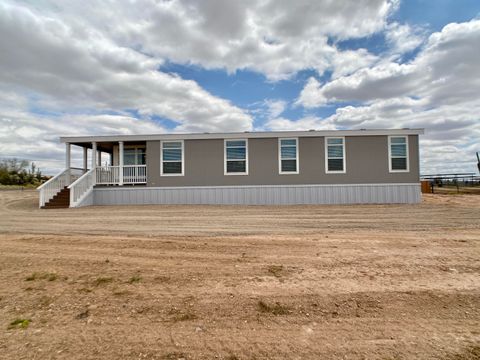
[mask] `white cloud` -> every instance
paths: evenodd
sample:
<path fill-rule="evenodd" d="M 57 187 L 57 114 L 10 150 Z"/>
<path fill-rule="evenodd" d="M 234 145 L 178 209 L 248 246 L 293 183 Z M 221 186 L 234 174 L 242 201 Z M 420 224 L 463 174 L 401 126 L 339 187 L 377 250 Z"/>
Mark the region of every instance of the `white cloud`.
<path fill-rule="evenodd" d="M 335 102 L 360 101 L 366 101 L 391 98 L 396 96 L 407 95 L 414 95 L 417 88 L 422 80 L 415 71 L 417 67 L 407 64 L 388 63 L 369 68 L 362 69 L 349 76 L 340 77 L 322 85 L 313 78 L 310 78 L 301 93 L 296 103 L 304 106 L 310 108 L 316 107 Z"/>
<path fill-rule="evenodd" d="M 385 35 L 387 43 L 390 45 L 392 53 L 398 55 L 411 51 L 417 48 L 424 42 L 425 38 L 425 32 L 423 28 L 417 27 L 413 27 L 407 24 L 401 24 L 397 22 L 394 22 L 387 25 L 386 28 Z"/>
<path fill-rule="evenodd" d="M 334 130 L 336 129 L 334 125 L 325 121 L 321 118 L 314 116 L 306 116 L 294 121 L 289 119 L 283 118 L 277 118 L 269 120 L 266 125 L 268 129 L 280 131 L 294 131 L 317 130 Z"/>
<path fill-rule="evenodd" d="M 355 72 L 360 69 L 368 67 L 375 63 L 379 60 L 379 57 L 371 54 L 365 49 L 359 49 L 357 50 L 346 50 L 338 53 L 333 57 L 332 61 L 334 72 L 333 70 L 332 77 L 334 79 L 343 76 L 349 75 Z"/>
<path fill-rule="evenodd" d="M 276 118 L 283 113 L 287 106 L 287 102 L 284 100 L 272 99 L 268 99 L 264 101 L 264 103 L 267 108 L 267 117 L 271 119 L 272 118 Z"/>
<path fill-rule="evenodd" d="M 177 131 L 250 130 L 252 126 L 252 120 L 249 115 L 228 101 L 212 95 L 200 87 L 196 82 L 183 79 L 177 76 L 156 71 L 161 61 L 142 54 L 131 49 L 119 46 L 92 28 L 83 28 L 73 22 L 68 25 L 61 20 L 36 13 L 27 8 L 3 4 L 0 7 L 0 69 L 0 82 L 18 89 L 35 93 L 42 97 L 43 106 L 59 109 L 63 108 L 76 109 L 92 108 L 96 110 L 112 110 L 135 109 L 144 116 L 156 115 L 170 119 L 178 123 Z"/>
<path fill-rule="evenodd" d="M 285 79 L 305 68 L 315 69 L 320 73 L 335 66 L 335 57 L 352 58 L 352 53 L 340 51 L 327 42 L 328 38 L 342 39 L 362 37 L 381 31 L 385 28 L 388 16 L 398 7 L 398 0 L 360 0 L 346 4 L 340 1 L 321 0 L 313 2 L 309 0 L 287 1 L 270 0 L 262 1 L 231 1 L 217 0 L 195 1 L 166 1 L 140 0 L 134 3 L 116 3 L 114 7 L 108 2 L 51 0 L 49 14 L 55 17 L 59 14 L 70 22 L 77 22 L 95 29 L 124 47 L 136 48 L 157 58 L 184 64 L 196 64 L 206 68 L 220 68 L 233 72 L 239 69 L 248 69 L 262 73 L 271 80 Z M 353 67 L 353 59 L 368 64 L 372 56 L 362 49 L 349 62 Z M 338 65 L 343 68 L 346 60 L 338 60 Z"/>
<path fill-rule="evenodd" d="M 322 85 L 311 81 L 307 83 L 299 98 L 298 102 L 307 107 L 315 107 L 323 105 L 327 102 L 370 101 L 405 96 L 428 98 L 432 106 L 448 103 L 458 103 L 476 99 L 480 83 L 480 64 L 477 60 L 480 56 L 480 20 L 473 20 L 467 23 L 457 24 L 453 23 L 446 26 L 442 31 L 431 35 L 422 50 L 412 62 L 407 64 L 401 64 L 394 62 L 382 62 L 375 66 L 359 70 L 351 75 L 338 78 Z"/>
<path fill-rule="evenodd" d="M 297 105 L 301 105 L 308 108 L 318 107 L 327 103 L 327 99 L 321 91 L 322 84 L 317 80 L 313 77 L 310 77 L 307 82 L 305 86 L 302 90 L 299 97 L 295 103 Z"/>

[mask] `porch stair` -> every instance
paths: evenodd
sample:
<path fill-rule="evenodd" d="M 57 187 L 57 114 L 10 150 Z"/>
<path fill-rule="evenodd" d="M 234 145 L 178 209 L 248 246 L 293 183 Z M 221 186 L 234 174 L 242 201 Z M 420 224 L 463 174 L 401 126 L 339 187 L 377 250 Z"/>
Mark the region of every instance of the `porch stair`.
<path fill-rule="evenodd" d="M 65 186 L 64 188 L 60 190 L 57 194 L 42 207 L 44 209 L 54 209 L 65 208 L 69 208 L 70 204 L 70 190 L 69 188 Z"/>

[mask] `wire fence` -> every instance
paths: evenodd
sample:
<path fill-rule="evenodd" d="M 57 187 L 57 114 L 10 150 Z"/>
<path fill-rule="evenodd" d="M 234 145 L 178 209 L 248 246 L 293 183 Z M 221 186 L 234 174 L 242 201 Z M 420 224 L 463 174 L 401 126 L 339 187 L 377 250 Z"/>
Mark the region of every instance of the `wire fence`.
<path fill-rule="evenodd" d="M 428 184 L 429 191 L 425 191 L 423 192 L 440 193 L 450 192 L 465 193 L 480 193 L 480 176 L 474 173 L 455 173 L 451 174 L 435 174 L 421 175 L 421 181 Z M 425 187 L 421 189 L 426 189 L 426 185 Z"/>

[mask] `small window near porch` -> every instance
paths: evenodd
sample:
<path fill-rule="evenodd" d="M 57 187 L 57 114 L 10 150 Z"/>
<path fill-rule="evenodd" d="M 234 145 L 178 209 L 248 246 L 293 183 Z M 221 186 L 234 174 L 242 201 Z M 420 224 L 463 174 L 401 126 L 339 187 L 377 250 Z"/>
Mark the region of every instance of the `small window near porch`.
<path fill-rule="evenodd" d="M 124 150 L 124 165 L 145 165 L 146 163 L 145 148 L 135 147 L 126 147 Z"/>
<path fill-rule="evenodd" d="M 184 176 L 184 141 L 161 141 L 161 176 Z"/>

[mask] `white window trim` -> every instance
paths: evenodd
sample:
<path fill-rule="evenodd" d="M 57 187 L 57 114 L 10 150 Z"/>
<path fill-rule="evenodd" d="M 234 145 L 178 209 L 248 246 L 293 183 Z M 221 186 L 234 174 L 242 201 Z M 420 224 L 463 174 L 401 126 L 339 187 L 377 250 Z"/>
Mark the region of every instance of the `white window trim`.
<path fill-rule="evenodd" d="M 127 149 L 135 149 L 135 162 L 137 163 L 138 158 L 137 157 L 137 153 L 138 149 L 144 150 L 146 156 L 146 146 L 144 145 L 130 145 L 124 144 L 124 150 Z M 146 166 L 146 164 L 141 165 L 137 164 L 133 164 L 135 165 L 124 165 L 127 166 Z M 117 147 L 118 159 L 116 160 L 119 160 L 120 154 L 119 155 L 119 150 Z M 125 156 L 125 151 L 124 154 Z M 118 163 L 117 166 L 119 165 Z"/>
<path fill-rule="evenodd" d="M 184 176 L 185 170 L 184 172 L 185 166 L 185 159 L 184 144 L 184 140 L 163 140 L 161 141 L 160 142 L 160 175 L 163 176 L 167 177 L 174 176 Z M 171 143 L 173 142 L 180 142 L 181 144 L 182 157 L 181 160 L 182 164 L 181 169 L 181 173 L 168 173 L 168 174 L 163 172 L 163 144 L 166 143 Z M 165 161 L 168 162 L 177 162 L 175 161 Z"/>
<path fill-rule="evenodd" d="M 299 174 L 299 149 L 298 145 L 299 143 L 298 138 L 278 138 L 278 158 L 279 174 L 283 175 L 298 174 Z M 296 159 L 295 157 L 296 163 L 296 170 L 294 171 L 282 171 L 282 166 L 281 147 L 281 140 L 295 140 L 296 144 Z M 293 157 L 292 159 L 288 158 L 290 159 L 282 159 L 285 160 L 293 160 Z"/>
<path fill-rule="evenodd" d="M 343 136 L 341 137 L 325 137 L 325 172 L 328 174 L 345 174 L 346 172 L 346 146 L 345 137 Z M 342 139 L 343 161 L 343 170 L 341 171 L 329 171 L 328 166 L 328 139 Z"/>
<path fill-rule="evenodd" d="M 238 175 L 248 175 L 249 171 L 249 162 L 248 160 L 249 156 L 249 152 L 248 147 L 249 149 L 248 143 L 248 139 L 224 139 L 224 174 L 225 176 Z M 228 173 L 227 170 L 227 141 L 245 141 L 245 149 L 246 147 L 245 160 L 246 162 L 245 167 L 246 171 L 244 172 L 238 172 L 232 173 L 234 172 Z M 232 160 L 230 161 L 234 161 L 236 160 Z"/>
<path fill-rule="evenodd" d="M 396 135 L 391 135 L 389 136 L 388 137 L 388 160 L 389 172 L 392 173 L 405 173 L 410 172 L 409 161 L 409 141 L 408 136 Z M 392 165 L 391 146 L 391 138 L 405 138 L 406 152 L 406 169 L 404 170 L 396 170 L 392 169 Z"/>

